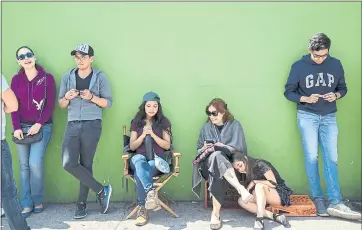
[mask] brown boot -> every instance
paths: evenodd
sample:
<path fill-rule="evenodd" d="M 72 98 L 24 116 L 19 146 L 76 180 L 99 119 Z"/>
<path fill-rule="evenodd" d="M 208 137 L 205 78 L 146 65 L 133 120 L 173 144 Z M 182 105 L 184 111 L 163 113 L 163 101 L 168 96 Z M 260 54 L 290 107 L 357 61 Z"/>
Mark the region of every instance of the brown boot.
<path fill-rule="evenodd" d="M 134 225 L 139 226 L 143 226 L 147 223 L 149 218 L 147 209 L 143 206 L 141 206 L 137 213 L 136 224 Z"/>

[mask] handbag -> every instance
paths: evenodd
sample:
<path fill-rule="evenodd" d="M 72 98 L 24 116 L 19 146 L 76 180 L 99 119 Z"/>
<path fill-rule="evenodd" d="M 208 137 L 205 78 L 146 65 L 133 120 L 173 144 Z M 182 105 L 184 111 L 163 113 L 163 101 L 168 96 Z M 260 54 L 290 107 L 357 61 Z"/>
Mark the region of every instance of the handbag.
<path fill-rule="evenodd" d="M 13 136 L 12 139 L 14 143 L 19 144 L 28 145 L 41 141 L 43 137 L 42 128 L 42 126 L 39 130 L 38 133 L 37 133 L 33 135 L 25 135 L 32 126 L 31 124 L 23 124 L 22 126 L 21 124 L 21 129 L 24 135 L 23 134 L 23 139 L 19 139 Z"/>
<path fill-rule="evenodd" d="M 19 144 L 28 145 L 41 141 L 43 137 L 42 126 L 39 130 L 38 133 L 31 135 L 25 135 L 32 126 L 34 124 L 23 124 L 25 123 L 21 124 L 21 129 L 24 135 L 23 134 L 23 139 L 19 139 L 13 136 L 12 139 L 14 143 Z M 41 118 L 44 106 L 45 106 L 47 94 L 46 81 L 46 74 L 45 72 L 44 82 L 45 92 L 44 99 L 44 103 L 41 109 L 40 113 L 39 118 Z"/>

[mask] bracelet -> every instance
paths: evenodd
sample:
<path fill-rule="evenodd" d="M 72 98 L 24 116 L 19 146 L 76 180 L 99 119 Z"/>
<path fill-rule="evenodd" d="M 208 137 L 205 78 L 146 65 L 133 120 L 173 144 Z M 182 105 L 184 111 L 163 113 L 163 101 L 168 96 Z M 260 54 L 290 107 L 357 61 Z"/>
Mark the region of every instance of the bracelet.
<path fill-rule="evenodd" d="M 338 96 L 335 92 L 334 95 L 337 101 L 338 97 Z"/>

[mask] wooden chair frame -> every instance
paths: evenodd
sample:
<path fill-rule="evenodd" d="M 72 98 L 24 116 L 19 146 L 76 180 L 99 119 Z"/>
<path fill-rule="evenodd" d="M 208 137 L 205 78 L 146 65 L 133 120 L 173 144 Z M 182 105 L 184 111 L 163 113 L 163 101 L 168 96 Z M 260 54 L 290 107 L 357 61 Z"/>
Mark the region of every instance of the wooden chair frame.
<path fill-rule="evenodd" d="M 175 217 L 179 217 L 168 205 L 168 201 L 175 203 L 169 196 L 164 193 L 160 192 L 159 192 L 167 182 L 171 180 L 173 177 L 177 177 L 179 175 L 180 169 L 179 163 L 179 159 L 182 155 L 179 153 L 173 152 L 172 155 L 172 169 L 173 169 L 169 174 L 165 174 L 155 177 L 153 177 L 153 184 L 155 188 L 155 191 L 158 195 L 159 202 L 160 206 L 169 212 Z M 136 183 L 135 179 L 130 171 L 129 160 L 132 156 L 132 154 L 125 152 L 122 156 L 124 167 L 123 173 L 125 178 L 129 179 L 135 183 Z M 136 214 L 140 207 L 137 204 L 137 200 L 133 202 L 131 206 L 135 204 L 137 205 L 131 212 L 126 218 L 127 219 L 131 218 L 132 216 Z M 123 129 L 123 135 L 126 136 L 127 134 L 126 130 L 126 126 L 124 124 Z M 164 203 L 161 199 L 162 198 L 167 204 Z"/>

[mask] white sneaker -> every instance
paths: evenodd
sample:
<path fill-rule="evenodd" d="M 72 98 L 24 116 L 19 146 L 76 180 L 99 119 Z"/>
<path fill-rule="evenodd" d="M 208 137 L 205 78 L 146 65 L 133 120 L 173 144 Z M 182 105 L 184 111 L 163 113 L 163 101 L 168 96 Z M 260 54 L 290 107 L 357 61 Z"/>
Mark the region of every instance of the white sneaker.
<path fill-rule="evenodd" d="M 327 209 L 328 214 L 331 216 L 339 217 L 341 218 L 353 220 L 357 220 L 361 221 L 362 220 L 362 216 L 361 213 L 353 211 L 348 207 L 341 202 L 342 203 L 334 204 L 330 204 Z"/>
<path fill-rule="evenodd" d="M 1 216 L 2 218 L 5 214 L 5 213 L 2 207 L 1 210 Z"/>

